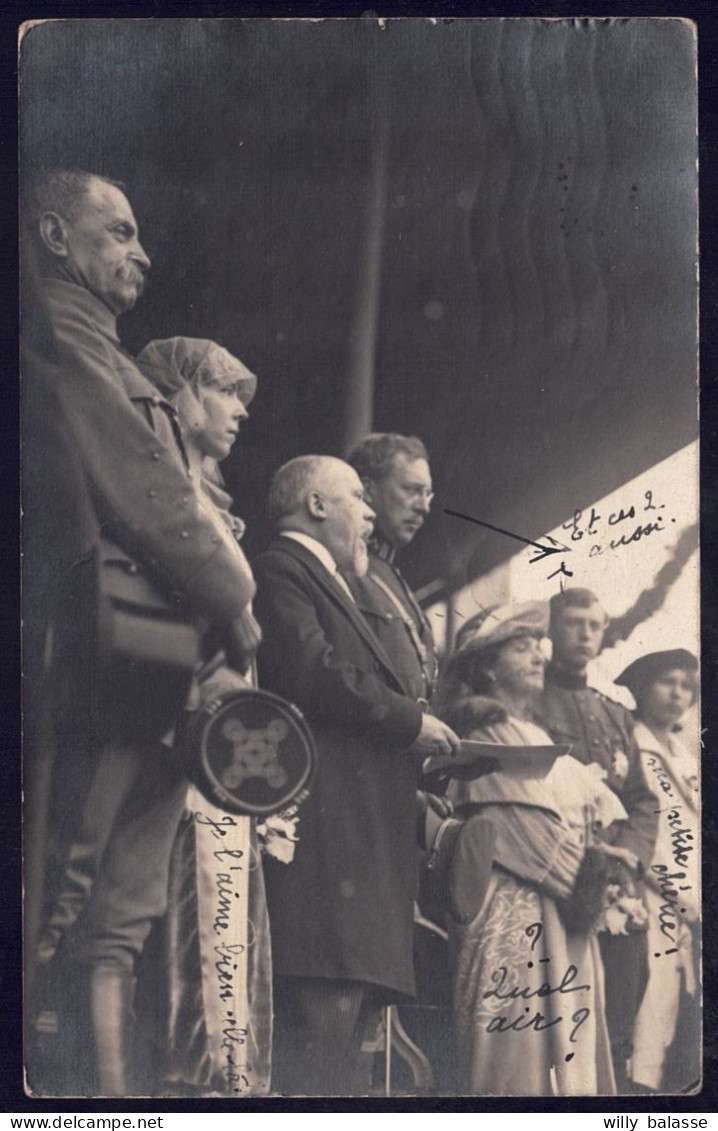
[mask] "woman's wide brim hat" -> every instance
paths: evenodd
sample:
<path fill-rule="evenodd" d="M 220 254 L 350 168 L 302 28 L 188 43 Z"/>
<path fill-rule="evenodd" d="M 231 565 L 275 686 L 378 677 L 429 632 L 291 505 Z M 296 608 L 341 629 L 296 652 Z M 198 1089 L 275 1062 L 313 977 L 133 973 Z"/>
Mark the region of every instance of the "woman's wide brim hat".
<path fill-rule="evenodd" d="M 257 389 L 257 377 L 238 359 L 223 347 L 210 340 L 178 336 L 172 338 L 151 341 L 138 355 L 137 362 L 140 370 L 170 401 L 188 386 L 196 391 L 202 384 L 237 385 L 241 401 L 246 408 L 254 397 Z"/>
<path fill-rule="evenodd" d="M 470 653 L 474 654 L 487 648 L 521 636 L 543 637 L 547 634 L 549 619 L 549 605 L 545 602 L 534 601 L 493 606 L 483 610 L 465 622 L 457 634 L 453 658 L 463 657 Z"/>
<path fill-rule="evenodd" d="M 679 648 L 651 653 L 634 660 L 615 680 L 616 684 L 627 687 L 634 696 L 664 672 L 678 669 L 695 676 L 698 671 L 699 665 L 697 657 L 686 649 Z"/>

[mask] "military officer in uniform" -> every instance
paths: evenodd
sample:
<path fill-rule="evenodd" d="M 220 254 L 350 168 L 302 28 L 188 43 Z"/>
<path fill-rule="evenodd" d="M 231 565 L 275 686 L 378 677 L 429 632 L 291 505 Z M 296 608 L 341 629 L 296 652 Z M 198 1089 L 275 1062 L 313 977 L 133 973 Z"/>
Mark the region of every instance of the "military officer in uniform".
<path fill-rule="evenodd" d="M 363 483 L 366 500 L 376 514 L 374 531 L 369 541 L 369 568 L 364 578 L 352 574 L 348 579 L 358 605 L 412 694 L 428 709 L 436 681 L 438 665 L 431 626 L 395 561 L 398 552 L 410 545 L 429 513 L 433 496 L 432 478 L 426 449 L 420 438 L 392 433 L 375 433 L 367 436 L 348 456 L 348 462 L 354 467 Z M 451 816 L 452 808 L 448 801 L 433 794 L 419 793 L 420 845 L 428 850 L 442 845 L 443 866 L 449 866 L 452 851 L 439 835 L 443 822 Z M 482 838 L 474 821 L 471 825 L 471 836 Z M 459 832 L 453 821 L 452 841 Z"/>
<path fill-rule="evenodd" d="M 348 461 L 356 470 L 364 486 L 366 500 L 376 513 L 375 528 L 369 543 L 369 570 L 364 578 L 353 577 L 350 581 L 362 611 L 415 697 L 427 703 L 431 697 L 437 672 L 437 663 L 431 627 L 396 563 L 397 552 L 410 544 L 423 525 L 433 498 L 432 482 L 426 449 L 419 438 L 390 433 L 369 435 L 349 454 Z"/>
<path fill-rule="evenodd" d="M 395 561 L 398 553 L 411 544 L 428 516 L 434 492 L 426 448 L 420 438 L 392 433 L 369 434 L 347 457 L 363 483 L 366 500 L 375 513 L 375 528 L 369 540 L 369 567 L 365 576 L 347 575 L 356 602 L 411 694 L 428 710 L 436 679 L 438 666 L 431 626 Z M 447 799 L 422 791 L 417 792 L 417 836 L 422 855 L 421 904 L 431 916 L 451 910 L 446 888 L 454 877 L 453 862 L 460 837 L 464 849 L 490 865 L 491 837 L 489 824 L 479 817 L 463 823 L 452 817 L 452 805 Z M 483 888 L 472 876 L 469 883 L 460 883 L 463 915 L 472 918 L 483 899 Z M 431 1032 L 416 1034 L 437 1066 L 445 1059 L 445 1049 L 435 1048 L 447 1035 Z M 422 971 L 421 945 L 424 940 L 419 935 L 417 955 L 418 973 Z"/>
<path fill-rule="evenodd" d="M 628 709 L 587 685 L 587 666 L 600 652 L 608 618 L 597 597 L 589 589 L 565 589 L 552 598 L 549 633 L 553 647 L 552 658 L 545 671 L 545 685 L 539 708 L 539 720 L 556 743 L 570 743 L 572 755 L 586 764 L 597 763 L 605 773 L 607 783 L 621 799 L 629 819 L 616 824 L 620 827 L 613 841 L 636 855 L 643 869 L 650 866 L 657 830 L 656 804 L 643 776 L 638 749 L 633 737 L 633 719 Z M 613 935 L 606 931 L 599 934 L 605 970 L 607 1019 L 619 1094 L 627 1086 L 626 1063 L 630 1056 L 633 1025 L 647 982 L 646 926 L 635 923 L 628 935 Z M 639 878 L 635 874 L 626 878 L 632 882 Z"/>
<path fill-rule="evenodd" d="M 245 671 L 259 643 L 260 631 L 249 610 L 255 584 L 201 507 L 189 481 L 174 410 L 145 377 L 117 338 L 116 319 L 140 297 L 150 261 L 139 241 L 137 223 L 122 185 L 91 173 L 64 170 L 47 174 L 35 187 L 29 219 L 42 275 L 41 294 L 50 322 L 58 360 L 54 390 L 63 431 L 74 446 L 97 522 L 97 541 L 88 556 L 84 542 L 71 563 L 75 571 L 90 558 L 96 561 L 101 591 L 108 561 L 131 579 L 144 576 L 159 596 L 191 622 L 209 625 L 225 649 L 231 666 Z M 163 757 L 155 719 L 133 720 L 133 701 L 124 704 L 125 717 L 134 723 L 134 737 L 128 741 L 109 726 L 99 744 L 83 723 L 83 688 L 78 686 L 57 762 L 66 755 L 84 764 L 88 784 L 68 846 L 65 865 L 40 937 L 40 963 L 49 964 L 61 942 L 86 971 L 96 1074 L 94 1083 L 78 1085 L 104 1095 L 127 1095 L 130 1089 L 129 1054 L 136 963 L 154 923 L 166 910 L 169 858 L 186 791 L 180 768 Z M 58 665 L 73 666 L 78 658 L 56 646 Z M 158 648 L 170 635 L 169 623 L 156 637 Z M 112 692 L 105 701 L 106 716 L 113 706 Z"/>

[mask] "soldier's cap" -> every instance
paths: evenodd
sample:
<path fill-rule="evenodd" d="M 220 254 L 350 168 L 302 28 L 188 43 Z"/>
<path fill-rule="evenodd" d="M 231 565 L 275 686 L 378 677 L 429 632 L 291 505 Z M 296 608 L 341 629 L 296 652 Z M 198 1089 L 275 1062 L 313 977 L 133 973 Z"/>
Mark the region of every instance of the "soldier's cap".
<path fill-rule="evenodd" d="M 224 386 L 237 384 L 239 396 L 246 408 L 255 396 L 258 378 L 239 360 L 223 347 L 210 340 L 179 336 L 167 339 L 153 340 L 138 354 L 137 363 L 144 374 L 170 402 L 188 385 L 196 394 L 202 385 L 213 383 Z"/>
<path fill-rule="evenodd" d="M 695 677 L 699 666 L 696 656 L 686 649 L 679 648 L 646 654 L 633 661 L 615 680 L 616 684 L 627 687 L 635 697 L 664 672 L 679 669 Z M 695 698 L 696 690 L 696 678 L 692 682 Z"/>
<path fill-rule="evenodd" d="M 547 634 L 549 619 L 549 608 L 546 602 L 532 601 L 533 602 L 515 603 L 488 607 L 465 622 L 457 634 L 454 656 L 463 656 L 512 639 L 523 636 L 543 637 Z"/>

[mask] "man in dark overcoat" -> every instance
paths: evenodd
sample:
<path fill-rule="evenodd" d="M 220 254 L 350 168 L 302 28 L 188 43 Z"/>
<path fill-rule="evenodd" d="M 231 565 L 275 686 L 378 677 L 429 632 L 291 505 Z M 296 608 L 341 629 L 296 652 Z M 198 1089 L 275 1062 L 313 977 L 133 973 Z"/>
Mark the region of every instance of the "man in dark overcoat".
<path fill-rule="evenodd" d="M 328 457 L 306 456 L 292 461 L 275 474 L 270 492 L 270 509 L 279 537 L 253 564 L 258 590 L 255 605 L 266 640 L 258 655 L 260 685 L 297 703 L 315 733 L 319 763 L 310 798 L 301 806 L 296 855 L 291 868 L 266 866 L 275 976 L 276 1016 L 275 1089 L 285 1093 L 350 1094 L 367 1014 L 379 1005 L 413 996 L 412 929 L 417 880 L 415 801 L 418 765 L 431 753 L 455 751 L 459 741 L 451 729 L 422 710 L 357 607 L 342 572 L 365 573 L 374 513 L 364 500 L 363 484 L 347 463 Z"/>
<path fill-rule="evenodd" d="M 121 185 L 81 170 L 47 174 L 35 187 L 27 218 L 40 270 L 40 299 L 48 316 L 55 357 L 53 408 L 76 455 L 87 498 L 95 513 L 97 541 L 89 546 L 85 530 L 74 554 L 63 551 L 63 562 L 72 573 L 89 566 L 98 574 L 100 594 L 88 592 L 88 601 L 101 600 L 108 567 L 127 577 L 126 592 L 152 592 L 168 615 L 154 637 L 158 652 L 172 636 L 171 621 L 209 624 L 225 647 L 230 664 L 244 671 L 259 641 L 259 630 L 246 608 L 255 588 L 198 503 L 183 459 L 175 412 L 139 370 L 117 336 L 116 317 L 131 309 L 142 291 L 149 260 L 139 240 L 137 222 Z M 101 740 L 84 725 L 83 688 L 78 686 L 59 745 L 84 763 L 88 787 L 78 809 L 62 876 L 39 935 L 39 961 L 48 966 L 61 942 L 86 969 L 96 1068 L 96 1080 L 69 1085 L 109 1095 L 127 1095 L 135 967 L 154 922 L 165 913 L 170 853 L 186 792 L 181 765 L 162 756 L 161 734 L 182 704 L 181 693 L 162 705 L 160 689 L 151 687 L 146 718 L 131 695 L 115 719 L 133 733 L 120 735 L 114 723 L 105 727 Z M 63 651 L 55 633 L 54 667 L 78 671 L 76 655 Z M 100 708 L 106 719 L 117 707 L 111 686 Z M 153 694 L 164 718 L 159 721 L 152 704 Z"/>

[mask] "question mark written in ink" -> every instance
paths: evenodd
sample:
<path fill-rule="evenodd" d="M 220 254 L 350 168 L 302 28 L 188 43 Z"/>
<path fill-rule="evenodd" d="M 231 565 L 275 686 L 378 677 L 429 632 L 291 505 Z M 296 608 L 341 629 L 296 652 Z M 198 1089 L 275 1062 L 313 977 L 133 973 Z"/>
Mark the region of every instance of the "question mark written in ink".
<path fill-rule="evenodd" d="M 535 922 L 525 928 L 525 932 L 531 940 L 531 950 L 533 954 L 534 947 L 540 938 L 543 930 L 541 922 Z"/>
<path fill-rule="evenodd" d="M 586 1007 L 582 1007 L 574 1012 L 571 1018 L 574 1026 L 569 1037 L 570 1043 L 576 1043 L 577 1038 L 576 1035 L 577 1031 L 590 1014 L 590 1008 Z M 573 1058 L 574 1054 L 569 1052 L 564 1059 L 568 1062 Z"/>

